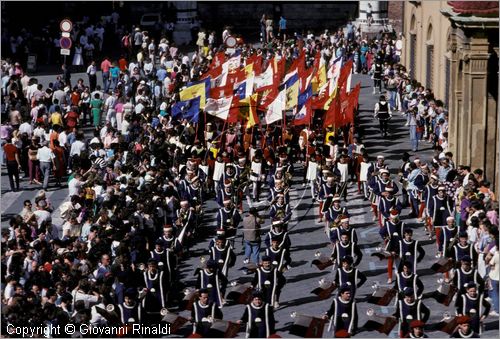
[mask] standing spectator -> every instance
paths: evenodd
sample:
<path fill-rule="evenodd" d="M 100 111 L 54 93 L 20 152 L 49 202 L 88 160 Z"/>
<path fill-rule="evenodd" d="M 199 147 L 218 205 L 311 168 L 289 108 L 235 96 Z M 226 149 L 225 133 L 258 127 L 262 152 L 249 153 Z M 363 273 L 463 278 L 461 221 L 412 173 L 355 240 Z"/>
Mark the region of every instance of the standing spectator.
<path fill-rule="evenodd" d="M 369 3 L 368 3 L 366 11 L 367 20 L 368 26 L 372 26 L 371 25 L 373 21 L 372 10 L 372 5 Z"/>
<path fill-rule="evenodd" d="M 266 26 L 266 41 L 268 42 L 272 41 L 273 37 L 273 21 L 272 17 L 268 17 L 265 22 Z"/>
<path fill-rule="evenodd" d="M 279 36 L 283 39 L 281 40 L 286 41 L 287 20 L 285 19 L 283 15 L 280 17 L 279 24 Z"/>
<path fill-rule="evenodd" d="M 261 40 L 264 45 L 267 41 L 266 26 L 266 16 L 264 13 L 261 18 L 259 23 L 260 25 L 260 30 Z"/>
<path fill-rule="evenodd" d="M 250 208 L 249 214 L 243 219 L 244 236 L 245 248 L 245 258 L 244 260 L 245 264 L 250 261 L 257 265 L 260 262 L 259 255 L 261 243 L 260 230 L 260 226 L 264 221 L 258 214 L 256 208 Z"/>
<path fill-rule="evenodd" d="M 48 147 L 49 141 L 43 141 L 42 146 L 38 151 L 37 155 L 37 159 L 38 159 L 40 163 L 40 167 L 43 177 L 43 188 L 45 191 L 48 187 L 51 165 L 51 163 L 54 170 L 56 169 L 55 157 L 53 151 Z"/>
<path fill-rule="evenodd" d="M 56 184 L 57 186 L 61 186 L 61 180 L 62 178 L 65 174 L 66 165 L 65 156 L 65 152 L 64 148 L 60 146 L 59 140 L 54 140 L 53 142 L 53 146 L 52 150 L 54 154 L 55 158 L 54 159 L 55 161 L 54 176 L 56 180 Z"/>
<path fill-rule="evenodd" d="M 100 67 L 102 72 L 103 84 L 104 92 L 107 93 L 109 88 L 110 74 L 110 69 L 112 66 L 111 62 L 110 62 L 108 57 L 106 56 L 102 62 Z"/>
<path fill-rule="evenodd" d="M 32 141 L 28 148 L 28 165 L 30 181 L 30 184 L 33 184 L 33 182 L 39 185 L 41 184 L 40 179 L 40 172 L 39 161 L 37 157 L 39 147 L 39 137 L 32 136 Z"/>
<path fill-rule="evenodd" d="M 111 90 L 115 90 L 118 83 L 118 81 L 120 74 L 120 69 L 114 61 L 109 71 L 110 72 L 111 82 Z"/>
<path fill-rule="evenodd" d="M 141 48 L 143 41 L 143 34 L 138 26 L 137 28 L 136 26 L 133 40 L 134 38 L 134 52 L 137 53 Z"/>
<path fill-rule="evenodd" d="M 9 179 L 10 186 L 12 191 L 17 192 L 19 189 L 19 169 L 21 168 L 21 164 L 19 156 L 19 151 L 17 147 L 12 143 L 12 139 L 8 138 L 5 145 L 3 146 L 3 150 L 6 158 L 8 175 Z M 15 185 L 13 184 L 15 180 Z"/>
<path fill-rule="evenodd" d="M 89 84 L 90 90 L 91 92 L 95 90 L 97 82 L 97 77 L 96 72 L 97 74 L 97 68 L 94 60 L 93 59 L 88 67 L 86 72 L 88 76 L 89 80 Z"/>
<path fill-rule="evenodd" d="M 96 129 L 100 124 L 101 118 L 101 114 L 103 103 L 103 102 L 99 93 L 95 93 L 94 97 L 90 102 L 91 111 L 93 119 L 93 125 Z"/>

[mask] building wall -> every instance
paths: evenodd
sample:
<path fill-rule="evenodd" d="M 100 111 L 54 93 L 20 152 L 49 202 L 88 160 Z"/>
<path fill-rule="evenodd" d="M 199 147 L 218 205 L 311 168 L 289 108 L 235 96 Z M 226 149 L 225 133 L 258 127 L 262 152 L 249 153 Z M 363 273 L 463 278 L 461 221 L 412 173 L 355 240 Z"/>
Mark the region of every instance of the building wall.
<path fill-rule="evenodd" d="M 449 30 L 451 26 L 449 20 L 443 17 L 440 10 L 448 6 L 446 1 L 422 1 L 415 5 L 415 1 L 410 2 L 404 1 L 404 21 L 403 25 L 404 39 L 403 59 L 408 68 L 410 64 L 410 35 L 415 33 L 417 41 L 415 55 L 417 60 L 414 75 L 416 79 L 424 85 L 426 85 L 430 75 L 428 72 L 430 66 L 432 69 L 432 80 L 431 87 L 438 98 L 445 98 L 445 60 L 447 36 Z M 433 46 L 434 50 L 432 63 L 427 60 L 428 46 Z"/>
<path fill-rule="evenodd" d="M 403 28 L 404 8 L 404 2 L 402 1 L 389 1 L 388 4 L 388 16 L 389 22 L 393 27 L 396 32 L 402 32 Z"/>
<path fill-rule="evenodd" d="M 358 2 L 354 1 L 336 2 L 317 2 L 313 1 L 307 2 L 245 2 L 241 1 L 229 3 L 225 2 L 208 2 L 198 1 L 198 14 L 203 23 L 203 27 L 208 27 L 215 30 L 222 30 L 224 25 L 229 25 L 233 27 L 235 32 L 243 34 L 251 39 L 254 38 L 251 33 L 259 34 L 259 21 L 263 13 L 273 16 L 274 23 L 274 27 L 277 28 L 280 15 L 284 15 L 287 20 L 287 28 L 300 33 L 304 31 L 311 30 L 319 33 L 326 29 L 334 30 L 346 24 L 349 19 L 353 20 L 357 17 L 358 11 Z"/>
<path fill-rule="evenodd" d="M 402 53 L 402 62 L 409 68 L 414 65 L 410 72 L 415 79 L 433 90 L 437 98 L 445 101 L 449 112 L 449 150 L 455 154 L 455 163 L 483 169 L 487 178 L 496 190 L 500 192 L 499 168 L 498 164 L 500 151 L 498 103 L 498 23 L 488 26 L 484 26 L 485 19 L 476 17 L 477 23 L 468 23 L 457 25 L 454 20 L 462 17 L 444 1 L 405 1 L 404 5 L 403 36 L 404 47 Z M 429 46 L 434 46 L 433 59 L 429 59 Z M 412 40 L 415 41 L 413 49 Z"/>

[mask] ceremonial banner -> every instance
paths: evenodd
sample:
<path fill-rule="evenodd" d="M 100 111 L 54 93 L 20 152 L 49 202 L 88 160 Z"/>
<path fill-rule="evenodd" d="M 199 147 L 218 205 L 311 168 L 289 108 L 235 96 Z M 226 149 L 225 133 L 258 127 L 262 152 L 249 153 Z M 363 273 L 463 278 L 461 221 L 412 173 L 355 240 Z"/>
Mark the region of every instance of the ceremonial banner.
<path fill-rule="evenodd" d="M 172 107 L 172 117 L 177 118 L 182 115 L 182 119 L 186 119 L 191 121 L 197 123 L 199 119 L 200 104 L 201 98 L 197 97 L 190 100 L 180 101 L 175 103 Z"/>
<path fill-rule="evenodd" d="M 231 104 L 233 100 L 233 96 L 223 98 L 219 99 L 212 99 L 210 98 L 207 100 L 207 104 L 205 108 L 206 113 L 214 116 L 219 118 L 223 120 L 227 120 L 231 106 Z"/>

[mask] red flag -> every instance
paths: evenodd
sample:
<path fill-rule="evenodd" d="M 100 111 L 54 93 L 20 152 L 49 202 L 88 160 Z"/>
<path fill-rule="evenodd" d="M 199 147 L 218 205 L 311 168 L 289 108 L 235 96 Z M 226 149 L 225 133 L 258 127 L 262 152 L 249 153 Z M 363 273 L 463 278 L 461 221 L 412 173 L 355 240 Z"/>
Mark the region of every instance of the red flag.
<path fill-rule="evenodd" d="M 274 82 L 275 84 L 279 84 L 285 73 L 285 58 L 281 58 L 279 61 L 275 62 L 273 57 L 272 62 L 274 63 L 272 64 L 274 69 Z"/>
<path fill-rule="evenodd" d="M 222 66 L 217 66 L 219 67 L 211 68 L 206 72 L 202 75 L 200 79 L 202 80 L 208 77 L 211 77 L 211 79 L 215 79 L 216 78 L 220 75 L 222 74 L 223 70 Z"/>
<path fill-rule="evenodd" d="M 340 71 L 339 78 L 337 84 L 337 88 L 341 90 L 337 92 L 346 93 L 347 89 L 346 87 L 347 83 L 347 80 L 352 71 L 353 64 L 353 60 L 351 59 L 344 64 Z"/>
<path fill-rule="evenodd" d="M 229 85 L 233 86 L 236 84 L 241 82 L 246 79 L 246 73 L 244 69 L 238 69 L 228 74 L 226 84 Z"/>
<path fill-rule="evenodd" d="M 300 76 L 301 71 L 303 73 L 305 70 L 305 52 L 306 51 L 302 50 L 299 55 L 297 59 L 294 60 L 288 72 L 289 73 L 293 72 L 296 68 L 298 71 Z"/>
<path fill-rule="evenodd" d="M 253 69 L 255 73 L 255 76 L 257 76 L 261 74 L 262 70 L 262 61 L 263 59 L 261 55 L 256 55 L 255 53 L 248 57 L 246 61 L 246 65 L 253 64 Z"/>
<path fill-rule="evenodd" d="M 313 97 L 312 100 L 312 108 L 315 109 L 324 109 L 325 105 L 329 99 L 329 90 L 330 82 L 328 81 L 325 85 L 325 86 L 321 88 L 318 94 L 318 96 Z"/>
<path fill-rule="evenodd" d="M 266 91 L 259 92 L 259 98 L 257 108 L 262 111 L 266 111 L 269 105 L 274 102 L 279 93 L 279 91 L 277 87 L 272 87 L 265 90 Z"/>
<path fill-rule="evenodd" d="M 312 115 L 312 101 L 310 97 L 302 107 L 295 115 L 292 121 L 292 124 L 296 126 L 299 125 L 307 125 L 311 123 Z"/>
<path fill-rule="evenodd" d="M 333 99 L 330 105 L 328 110 L 326 112 L 324 118 L 323 127 L 325 128 L 330 125 L 334 126 L 334 128 L 339 128 L 341 123 L 340 119 L 340 115 L 341 103 L 339 95 L 336 95 Z"/>
<path fill-rule="evenodd" d="M 212 88 L 210 90 L 210 97 L 215 99 L 219 99 L 225 97 L 233 95 L 233 85 L 229 84 L 226 84 L 228 85 Z"/>
<path fill-rule="evenodd" d="M 349 97 L 348 101 L 349 101 L 348 107 L 345 114 L 345 124 L 349 125 L 350 124 L 354 123 L 354 112 L 358 105 L 360 91 L 361 85 L 362 84 L 358 83 L 353 90 L 349 93 Z"/>
<path fill-rule="evenodd" d="M 225 52 L 222 51 L 217 53 L 216 54 L 213 59 L 212 62 L 209 67 L 212 69 L 221 66 L 225 61 Z"/>
<path fill-rule="evenodd" d="M 226 119 L 227 123 L 235 123 L 241 120 L 240 107 L 239 99 L 239 95 L 234 95 L 233 98 L 229 112 L 228 118 Z"/>

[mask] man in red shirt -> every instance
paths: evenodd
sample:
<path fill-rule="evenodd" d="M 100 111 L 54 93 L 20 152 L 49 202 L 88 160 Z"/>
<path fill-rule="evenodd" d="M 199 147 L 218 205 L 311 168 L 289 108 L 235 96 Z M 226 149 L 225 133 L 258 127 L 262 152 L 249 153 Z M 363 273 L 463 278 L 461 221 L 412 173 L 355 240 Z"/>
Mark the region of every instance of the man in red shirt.
<path fill-rule="evenodd" d="M 110 73 L 110 69 L 112 66 L 112 65 L 107 55 L 101 63 L 101 68 L 103 80 L 104 93 L 107 93 L 109 88 L 109 81 Z"/>
<path fill-rule="evenodd" d="M 3 148 L 5 155 L 7 163 L 7 168 L 10 186 L 12 191 L 17 192 L 19 189 L 19 170 L 21 166 L 19 158 L 19 151 L 16 146 L 12 143 L 10 138 L 9 138 Z M 14 178 L 15 180 L 15 187 L 14 184 Z"/>

